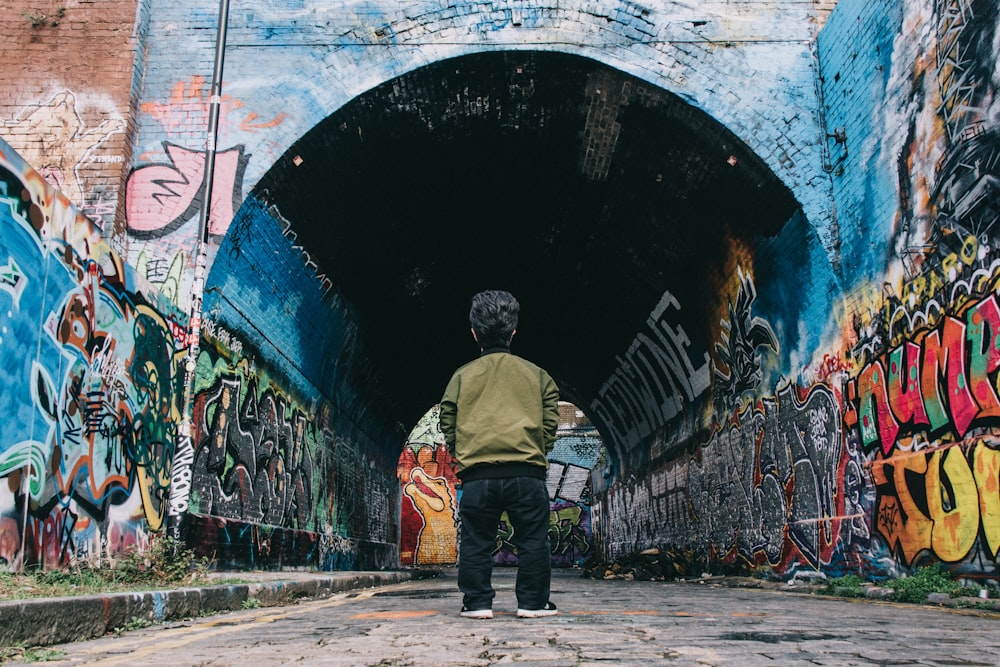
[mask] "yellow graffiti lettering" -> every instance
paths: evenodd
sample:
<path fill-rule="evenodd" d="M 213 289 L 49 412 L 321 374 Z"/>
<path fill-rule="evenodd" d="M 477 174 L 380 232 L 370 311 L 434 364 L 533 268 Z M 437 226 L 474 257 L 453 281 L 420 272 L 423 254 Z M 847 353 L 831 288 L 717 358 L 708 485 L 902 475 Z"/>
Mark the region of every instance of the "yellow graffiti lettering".
<path fill-rule="evenodd" d="M 920 550 L 929 546 L 933 527 L 932 521 L 919 509 L 910 492 L 907 482 L 907 471 L 914 473 L 923 478 L 927 470 L 927 459 L 922 455 L 908 456 L 893 467 L 893 475 L 899 504 L 903 514 L 901 519 L 900 543 L 907 561 L 911 561 Z"/>
<path fill-rule="evenodd" d="M 959 448 L 933 452 L 925 479 L 929 512 L 932 525 L 931 548 L 943 561 L 953 562 L 961 559 L 972 547 L 976 539 L 980 515 L 976 484 L 967 461 Z"/>
<path fill-rule="evenodd" d="M 927 287 L 927 292 L 930 297 L 943 287 L 942 276 L 937 271 L 933 271 L 930 275 Z"/>
<path fill-rule="evenodd" d="M 957 254 L 953 252 L 942 258 L 941 267 L 942 272 L 946 279 L 951 280 L 952 272 L 957 270 L 957 267 L 959 263 L 959 259 Z"/>
<path fill-rule="evenodd" d="M 988 548 L 995 558 L 1000 552 L 1000 450 L 992 449 L 981 442 L 976 445 L 973 460 L 973 465 L 975 481 L 979 491 L 979 505 L 984 537 Z"/>
<path fill-rule="evenodd" d="M 892 547 L 898 546 L 907 562 L 911 564 L 921 551 L 930 551 L 944 562 L 956 562 L 967 556 L 975 545 L 981 529 L 985 545 L 994 556 L 1000 551 L 1000 451 L 979 440 L 967 455 L 959 445 L 930 453 L 918 452 L 872 462 L 873 481 L 880 487 L 894 487 L 894 492 L 881 494 L 874 526 Z M 926 511 L 921 509 L 918 498 L 926 498 Z"/>
<path fill-rule="evenodd" d="M 972 235 L 969 235 L 964 238 L 963 244 L 959 252 L 962 261 L 967 265 L 972 265 L 977 258 L 978 252 L 978 242 L 976 236 Z"/>

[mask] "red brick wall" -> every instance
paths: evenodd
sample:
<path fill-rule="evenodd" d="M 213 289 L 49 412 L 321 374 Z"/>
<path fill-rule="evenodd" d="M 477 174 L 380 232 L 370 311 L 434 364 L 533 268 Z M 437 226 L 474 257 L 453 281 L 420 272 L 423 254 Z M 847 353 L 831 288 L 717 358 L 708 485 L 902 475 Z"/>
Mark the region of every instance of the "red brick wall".
<path fill-rule="evenodd" d="M 136 67 L 135 48 L 143 33 L 141 21 L 137 21 L 138 0 L 0 0 L 0 60 L 5 64 L 0 70 L 0 136 L 104 229 L 104 234 L 119 250 L 124 242 L 124 221 L 118 207 L 130 159 L 134 119 L 131 109 Z"/>

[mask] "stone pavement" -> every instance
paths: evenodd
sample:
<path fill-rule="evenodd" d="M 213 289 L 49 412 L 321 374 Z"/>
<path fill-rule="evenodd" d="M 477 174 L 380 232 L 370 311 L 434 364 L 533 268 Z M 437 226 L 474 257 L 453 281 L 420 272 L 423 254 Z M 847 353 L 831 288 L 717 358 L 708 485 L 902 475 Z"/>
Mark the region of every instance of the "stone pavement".
<path fill-rule="evenodd" d="M 540 667 L 592 666 L 602 664 L 740 667 L 885 665 L 992 666 L 1000 665 L 1000 613 L 862 600 L 842 600 L 780 590 L 726 587 L 711 582 L 691 583 L 590 580 L 570 570 L 555 573 L 552 598 L 561 608 L 558 617 L 519 620 L 515 615 L 514 570 L 505 568 L 495 571 L 496 600 L 494 620 L 465 620 L 457 615 L 461 602 L 453 570 L 438 577 L 344 592 L 283 607 L 247 609 L 209 617 L 197 617 L 95 640 L 51 647 L 63 653 L 53 665 L 125 665 L 151 663 L 174 665 L 257 665 L 304 664 L 379 667 L 481 666 L 507 663 Z"/>

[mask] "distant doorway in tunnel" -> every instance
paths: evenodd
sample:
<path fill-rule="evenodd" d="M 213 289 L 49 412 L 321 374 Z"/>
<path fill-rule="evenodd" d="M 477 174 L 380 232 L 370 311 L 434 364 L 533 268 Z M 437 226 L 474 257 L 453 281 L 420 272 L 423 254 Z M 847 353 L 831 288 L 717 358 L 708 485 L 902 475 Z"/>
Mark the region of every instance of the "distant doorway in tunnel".
<path fill-rule="evenodd" d="M 447 450 L 438 422 L 438 406 L 434 405 L 421 419 L 408 436 L 397 467 L 401 487 L 400 528 L 400 559 L 403 566 L 455 565 L 458 558 L 458 506 L 461 495 L 460 483 L 453 471 L 452 459 Z M 555 445 L 549 456 L 548 486 L 550 503 L 550 540 L 553 567 L 579 567 L 594 555 L 595 547 L 591 521 L 592 473 L 601 473 L 606 462 L 605 447 L 599 434 L 581 410 L 571 403 L 561 402 L 560 407 L 560 424 Z M 502 515 L 493 560 L 498 565 L 517 565 L 517 559 L 509 523 Z"/>

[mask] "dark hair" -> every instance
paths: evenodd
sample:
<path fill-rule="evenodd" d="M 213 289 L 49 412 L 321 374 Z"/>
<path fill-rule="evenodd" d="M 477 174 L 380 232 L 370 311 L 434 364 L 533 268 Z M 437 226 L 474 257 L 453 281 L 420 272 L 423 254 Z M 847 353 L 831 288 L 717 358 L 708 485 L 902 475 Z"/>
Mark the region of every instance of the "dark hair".
<path fill-rule="evenodd" d="M 480 347 L 508 346 L 518 323 L 519 304 L 515 297 L 507 291 L 490 290 L 478 293 L 473 297 L 469 317 L 470 324 L 475 333 Z"/>

